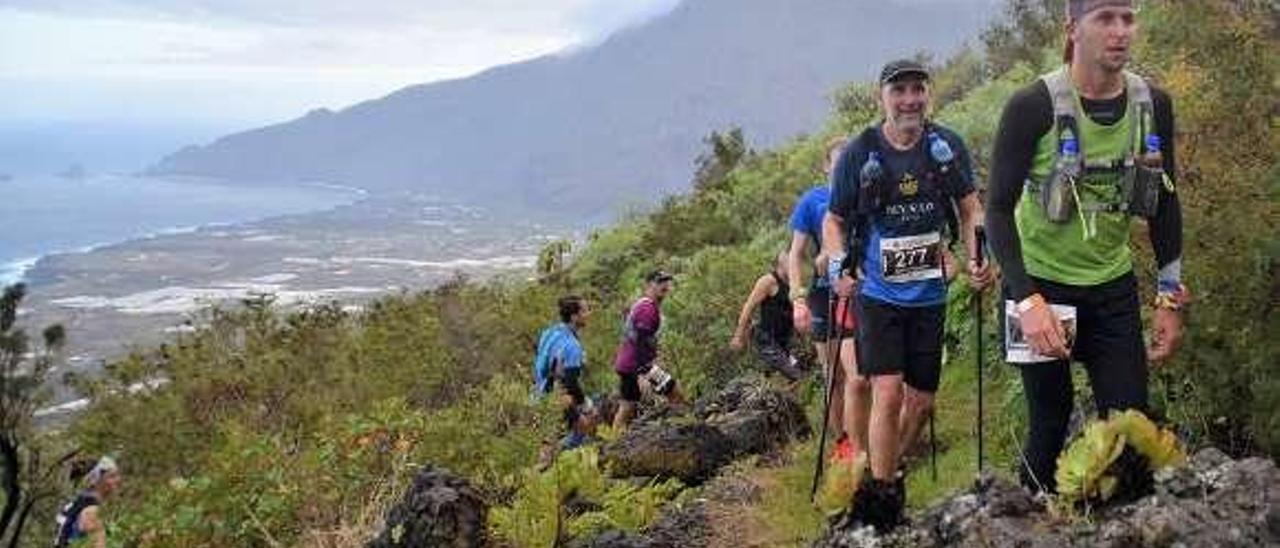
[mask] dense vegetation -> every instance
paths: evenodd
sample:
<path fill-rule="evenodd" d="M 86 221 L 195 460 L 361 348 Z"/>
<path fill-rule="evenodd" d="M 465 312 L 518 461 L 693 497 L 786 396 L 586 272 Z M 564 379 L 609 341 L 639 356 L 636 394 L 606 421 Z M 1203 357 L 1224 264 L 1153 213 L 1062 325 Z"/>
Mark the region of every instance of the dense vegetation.
<path fill-rule="evenodd" d="M 543 443 L 559 429 L 553 409 L 529 400 L 529 363 L 537 332 L 552 319 L 556 297 L 569 291 L 589 296 L 595 313 L 585 333 L 592 391 L 614 391 L 610 364 L 624 304 L 636 295 L 642 272 L 659 265 L 678 274 L 677 288 L 664 308 L 663 346 L 676 375 L 698 395 L 757 364 L 726 349 L 741 300 L 788 237 L 784 222 L 797 195 L 820 180 L 821 147 L 831 135 L 854 132 L 878 116 L 871 86 L 855 83 L 833 94 L 834 111 L 826 128 L 776 150 L 751 151 L 738 131 L 712 134 L 691 191 L 595 233 L 572 254 L 562 242 L 548 249 L 539 281 L 501 280 L 479 283 L 460 280 L 423 293 L 389 296 L 355 313 L 332 304 L 291 312 L 274 310 L 268 298 L 204 313 L 199 331 L 112 364 L 103 378 L 79 383 L 95 403 L 73 426 L 41 443 L 118 455 L 128 475 L 125 496 L 108 507 L 113 542 L 163 546 L 353 545 L 368 537 L 383 510 L 421 463 L 432 462 L 469 476 L 500 509 L 493 516 L 495 531 L 511 542 L 547 537 L 548 479 L 530 470 Z M 1216 444 L 1232 452 L 1280 455 L 1280 320 L 1280 155 L 1277 10 L 1273 1 L 1158 0 L 1145 3 L 1136 68 L 1173 94 L 1178 117 L 1179 186 L 1185 219 L 1186 278 L 1197 297 L 1181 353 L 1153 377 L 1154 404 L 1193 445 Z M 966 137 L 984 179 L 993 133 L 1006 97 L 1060 60 L 1057 20 L 1061 0 L 1011 0 L 1005 20 L 984 34 L 982 45 L 937 65 L 935 116 Z M 947 355 L 939 411 L 941 481 L 915 473 L 908 488 L 913 505 L 967 483 L 973 464 L 975 325 L 971 292 L 957 284 L 948 304 Z M 987 436 L 993 467 L 1010 471 L 1023 427 L 1023 402 L 1016 376 L 998 362 L 989 294 L 984 307 L 988 385 Z M 806 473 L 813 449 L 804 444 L 791 451 L 791 463 L 771 472 L 774 489 L 759 512 L 777 542 L 793 542 L 814 535 L 821 517 L 807 505 Z M 560 470 L 593 491 L 651 508 L 680 489 L 669 484 L 626 490 L 581 468 L 595 456 L 583 453 Z M 606 509 L 578 528 L 643 525 Z M 46 539 L 53 503 L 47 500 L 36 508 L 31 539 Z M 152 390 L 132 394 L 126 387 L 157 377 L 169 382 Z M 1145 288 L 1153 287 L 1149 253 L 1139 273 Z M 820 400 L 810 386 L 805 401 L 816 417 Z M 1149 249 L 1139 228 L 1133 235 L 1140 249 Z"/>

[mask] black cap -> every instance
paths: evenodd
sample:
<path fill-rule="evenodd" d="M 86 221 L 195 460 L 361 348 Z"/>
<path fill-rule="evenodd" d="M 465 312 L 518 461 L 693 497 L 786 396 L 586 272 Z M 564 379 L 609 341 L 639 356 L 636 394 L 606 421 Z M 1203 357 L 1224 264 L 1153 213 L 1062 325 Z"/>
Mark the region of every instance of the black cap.
<path fill-rule="evenodd" d="M 645 281 L 648 283 L 662 283 L 671 281 L 675 278 L 670 274 L 660 269 L 651 272 L 645 276 Z"/>
<path fill-rule="evenodd" d="M 916 61 L 908 59 L 902 59 L 888 62 L 881 71 L 880 80 L 880 84 L 883 85 L 890 83 L 902 77 L 910 75 L 918 75 L 919 79 L 928 80 L 930 77 L 928 70 L 920 63 Z"/>

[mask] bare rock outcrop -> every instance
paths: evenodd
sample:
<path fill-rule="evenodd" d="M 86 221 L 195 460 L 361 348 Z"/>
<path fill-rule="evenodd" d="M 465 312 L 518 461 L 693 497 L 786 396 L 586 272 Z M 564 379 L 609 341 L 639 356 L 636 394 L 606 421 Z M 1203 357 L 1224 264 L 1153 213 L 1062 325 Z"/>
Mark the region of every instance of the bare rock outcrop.
<path fill-rule="evenodd" d="M 367 548 L 411 548 L 430 547 L 453 548 L 474 548 L 486 545 L 486 523 L 488 506 L 478 491 L 464 478 L 441 468 L 427 466 L 416 475 L 412 486 L 387 514 L 383 531 L 367 544 Z"/>
<path fill-rule="evenodd" d="M 953 497 L 915 516 L 911 523 L 882 536 L 847 519 L 835 519 L 827 532 L 814 546 L 825 548 L 867 547 L 1014 546 L 1037 547 L 1125 547 L 1218 546 L 1257 547 L 1280 545 L 1280 473 L 1272 460 L 1257 458 L 1233 460 L 1215 449 L 1205 449 L 1193 455 L 1188 466 L 1157 473 L 1152 494 L 1129 503 L 1093 508 L 1089 520 L 1071 520 L 1055 517 L 1025 489 L 1002 480 L 981 481 L 972 491 Z"/>

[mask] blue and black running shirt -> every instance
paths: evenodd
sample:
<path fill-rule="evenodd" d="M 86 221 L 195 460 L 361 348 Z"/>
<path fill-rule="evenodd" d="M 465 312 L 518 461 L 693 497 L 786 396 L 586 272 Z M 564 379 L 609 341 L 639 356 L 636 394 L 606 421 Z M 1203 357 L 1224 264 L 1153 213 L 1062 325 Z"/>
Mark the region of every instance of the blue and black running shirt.
<path fill-rule="evenodd" d="M 839 157 L 832 175 L 832 195 L 829 210 L 843 219 L 847 228 L 858 221 L 860 174 L 872 151 L 877 149 L 884 175 L 877 184 L 884 203 L 866 219 L 867 232 L 862 250 L 850 250 L 861 255 L 862 280 L 860 293 L 872 299 L 898 306 L 935 306 L 945 302 L 946 286 L 941 269 L 947 213 L 942 209 L 974 192 L 972 161 L 966 146 L 956 133 L 934 124 L 931 129 L 949 144 L 955 156 L 952 167 L 957 173 L 953 176 L 944 176 L 937 172 L 935 163 L 929 157 L 927 133 L 909 151 L 897 150 L 887 142 L 879 128 L 851 142 Z M 876 143 L 866 143 L 873 136 Z"/>

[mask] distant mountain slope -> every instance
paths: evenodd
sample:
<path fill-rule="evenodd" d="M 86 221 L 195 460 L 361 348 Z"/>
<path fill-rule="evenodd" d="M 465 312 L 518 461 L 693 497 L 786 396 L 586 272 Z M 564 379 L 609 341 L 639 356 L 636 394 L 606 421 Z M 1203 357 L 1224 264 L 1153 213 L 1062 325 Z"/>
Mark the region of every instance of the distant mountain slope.
<path fill-rule="evenodd" d="M 972 37 L 990 16 L 990 0 L 891 1 L 885 0 L 687 0 L 670 13 L 617 33 L 595 47 L 494 68 L 469 78 L 415 86 L 336 112 L 316 110 L 297 120 L 226 136 L 207 146 L 189 147 L 168 156 L 151 169 L 151 173 L 213 176 L 239 180 L 325 180 L 377 190 L 416 190 L 455 199 L 521 208 L 550 205 L 583 211 L 582 217 L 596 216 L 619 203 L 645 201 L 686 187 L 701 140 L 709 131 L 739 124 L 758 147 L 819 127 L 828 109 L 828 94 L 841 82 L 871 78 L 886 59 L 924 50 L 945 53 Z"/>

